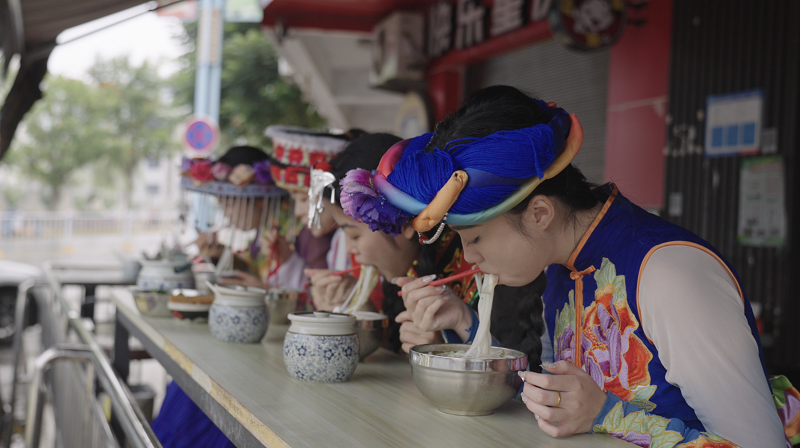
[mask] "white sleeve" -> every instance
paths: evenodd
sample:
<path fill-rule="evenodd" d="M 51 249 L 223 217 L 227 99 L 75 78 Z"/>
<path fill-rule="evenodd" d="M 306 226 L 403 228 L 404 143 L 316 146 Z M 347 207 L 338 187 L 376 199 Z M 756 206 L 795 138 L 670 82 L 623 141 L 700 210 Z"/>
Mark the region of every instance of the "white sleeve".
<path fill-rule="evenodd" d="M 336 271 L 340 271 L 350 268 L 350 261 L 346 247 L 346 236 L 344 232 L 341 228 L 337 228 L 334 232 L 331 242 L 330 248 L 326 256 L 326 261 L 329 269 Z"/>
<path fill-rule="evenodd" d="M 786 447 L 783 431 L 759 358 L 758 347 L 744 314 L 744 305 L 735 280 L 724 265 L 713 256 L 701 249 L 686 245 L 674 245 L 657 249 L 644 266 L 639 285 L 638 302 L 644 332 L 657 348 L 661 360 L 667 371 L 665 380 L 681 389 L 681 393 L 708 431 L 744 447 Z"/>

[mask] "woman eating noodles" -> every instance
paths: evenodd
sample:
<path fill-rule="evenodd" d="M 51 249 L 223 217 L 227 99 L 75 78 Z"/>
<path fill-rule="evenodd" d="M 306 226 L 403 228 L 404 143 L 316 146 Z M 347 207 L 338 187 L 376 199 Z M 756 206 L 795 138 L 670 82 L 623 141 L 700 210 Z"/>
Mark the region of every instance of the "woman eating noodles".
<path fill-rule="evenodd" d="M 786 447 L 781 424 L 773 404 L 754 316 L 734 270 L 711 245 L 690 232 L 649 213 L 629 201 L 613 183 L 594 188 L 571 163 L 582 144 L 583 132 L 577 117 L 510 87 L 497 85 L 471 94 L 459 110 L 437 125 L 435 132 L 402 142 L 388 151 L 369 183 L 421 233 L 448 225 L 462 237 L 466 262 L 476 263 L 484 273 L 498 275 L 500 285 L 519 286 L 530 282 L 546 269 L 547 287 L 543 296 L 545 321 L 556 362 L 542 364 L 550 374 L 526 372 L 522 398 L 544 432 L 556 437 L 588 432 L 605 433 L 640 446 Z M 454 327 L 466 341 L 475 328 L 473 314 L 420 279 L 403 285 L 404 301 L 419 329 L 431 331 Z M 369 224 L 373 217 L 365 214 L 358 217 Z"/>
<path fill-rule="evenodd" d="M 419 243 L 414 230 L 409 226 L 394 226 L 389 224 L 373 229 L 348 217 L 345 210 L 356 206 L 348 195 L 343 197 L 339 186 L 354 180 L 344 175 L 355 168 L 374 169 L 388 148 L 401 140 L 396 136 L 378 133 L 366 135 L 355 140 L 333 159 L 329 171 L 331 182 L 325 190 L 326 194 L 336 194 L 332 204 L 329 195 L 320 201 L 312 200 L 312 207 L 319 202 L 323 209 L 319 213 L 321 221 L 332 218 L 344 234 L 347 251 L 360 266 L 374 266 L 384 280 L 380 284 L 380 295 L 373 295 L 372 310 L 380 310 L 390 318 L 390 326 L 387 332 L 389 348 L 395 351 L 422 343 L 442 342 L 439 333 L 418 330 L 411 321 L 401 317 L 399 321 L 394 320 L 404 311 L 403 300 L 397 294 L 400 288 L 390 282 L 394 277 L 435 275 L 444 276 L 470 269 L 472 265 L 463 262 L 461 248 L 453 232 L 448 232 L 436 245 L 426 246 Z M 311 280 L 312 296 L 316 309 L 330 311 L 343 302 L 354 286 L 356 280 L 350 275 L 331 276 L 332 270 L 309 270 L 305 272 Z M 453 285 L 458 294 L 471 303 L 477 295 L 472 278 L 466 278 Z"/>

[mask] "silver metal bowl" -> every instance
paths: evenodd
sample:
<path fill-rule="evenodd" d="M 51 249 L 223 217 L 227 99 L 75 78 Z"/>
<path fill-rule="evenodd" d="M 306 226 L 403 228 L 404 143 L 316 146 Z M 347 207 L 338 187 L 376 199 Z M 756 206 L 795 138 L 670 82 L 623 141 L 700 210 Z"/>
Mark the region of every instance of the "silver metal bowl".
<path fill-rule="evenodd" d="M 279 289 L 273 288 L 268 291 L 266 299 L 270 314 L 270 325 L 286 325 L 291 324 L 287 316 L 296 310 L 298 298 L 301 291 L 286 289 Z"/>
<path fill-rule="evenodd" d="M 167 307 L 170 295 L 166 292 L 150 291 L 145 291 L 134 289 L 132 292 L 136 305 L 142 315 L 150 317 L 172 317 L 172 312 Z"/>
<path fill-rule="evenodd" d="M 513 358 L 495 359 L 475 359 L 453 358 L 440 355 L 452 351 L 469 350 L 470 344 L 427 344 L 413 347 L 409 354 L 412 373 L 416 386 L 425 397 L 436 405 L 440 411 L 450 414 L 471 416 L 488 415 L 515 396 L 523 383 L 516 371 L 527 369 L 527 357 L 523 352 L 499 347 L 492 347 L 491 358 L 501 358 L 502 354 L 515 356 Z"/>
<path fill-rule="evenodd" d="M 381 345 L 384 334 L 389 324 L 389 317 L 383 314 L 372 312 L 357 311 L 352 314 L 357 317 L 356 330 L 359 341 L 359 361 L 363 362 L 366 357 L 378 349 Z"/>

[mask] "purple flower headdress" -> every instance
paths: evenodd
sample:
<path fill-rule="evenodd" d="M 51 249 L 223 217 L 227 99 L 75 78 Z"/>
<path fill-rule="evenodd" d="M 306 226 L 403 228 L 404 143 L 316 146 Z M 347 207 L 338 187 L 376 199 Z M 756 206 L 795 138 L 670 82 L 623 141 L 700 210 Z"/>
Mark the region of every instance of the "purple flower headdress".
<path fill-rule="evenodd" d="M 355 220 L 367 224 L 372 231 L 379 230 L 395 237 L 400 234 L 404 225 L 408 222 L 410 215 L 391 204 L 386 197 L 375 189 L 372 181 L 377 169 L 370 172 L 360 168 L 348 171 L 345 177 L 340 180 L 341 190 L 341 202 L 344 213 Z"/>
<path fill-rule="evenodd" d="M 271 165 L 270 160 L 266 159 L 264 160 L 255 162 L 253 165 L 253 169 L 255 170 L 255 181 L 260 184 L 264 184 L 265 185 L 274 183 L 271 173 Z"/>

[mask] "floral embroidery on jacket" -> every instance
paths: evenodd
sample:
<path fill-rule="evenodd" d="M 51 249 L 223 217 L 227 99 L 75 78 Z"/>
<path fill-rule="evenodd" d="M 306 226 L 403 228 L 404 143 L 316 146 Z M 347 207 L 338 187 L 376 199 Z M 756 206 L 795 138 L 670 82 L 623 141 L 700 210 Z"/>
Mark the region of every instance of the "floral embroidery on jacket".
<path fill-rule="evenodd" d="M 656 391 L 656 385 L 651 385 L 648 365 L 654 356 L 634 333 L 639 327 L 639 323 L 628 304 L 624 274 L 617 277 L 615 265 L 604 257 L 601 267 L 594 275 L 597 285 L 594 302 L 583 310 L 581 334 L 581 363 L 583 370 L 590 374 L 597 384 L 606 391 L 610 392 L 650 413 L 656 406 L 650 399 Z M 574 290 L 569 292 L 569 301 L 560 312 L 557 311 L 554 338 L 555 360 L 565 359 L 574 362 L 574 352 L 575 300 Z"/>
<path fill-rule="evenodd" d="M 664 417 L 653 415 L 649 415 L 643 411 L 635 412 L 625 415 L 622 403 L 617 403 L 605 417 L 602 425 L 595 425 L 593 429 L 595 433 L 605 433 L 641 447 L 660 448 L 733 448 L 738 446 L 718 436 L 704 432 L 693 440 L 678 444 L 684 440 L 684 436 L 679 432 L 671 430 L 670 420 Z"/>
<path fill-rule="evenodd" d="M 707 433 L 702 433 L 702 435 L 693 441 L 677 445 L 675 448 L 700 448 L 698 447 L 707 448 L 738 448 L 739 446 L 731 442 L 713 434 Z"/>
<path fill-rule="evenodd" d="M 624 414 L 622 403 L 618 403 L 606 416 L 602 426 L 595 424 L 594 433 L 605 433 L 641 447 L 672 447 L 683 439 L 682 434 L 667 430 L 669 419 L 653 415 L 648 415 L 643 411 L 631 413 L 627 415 Z"/>

